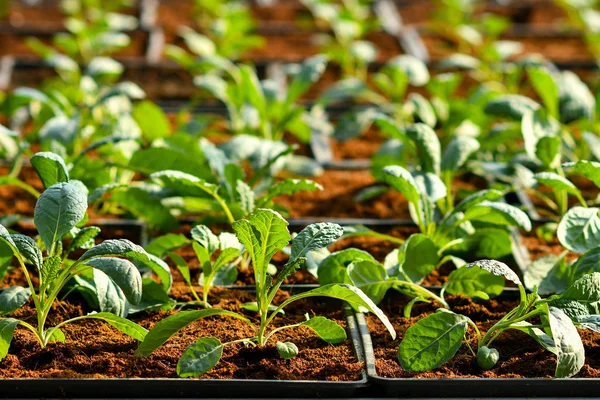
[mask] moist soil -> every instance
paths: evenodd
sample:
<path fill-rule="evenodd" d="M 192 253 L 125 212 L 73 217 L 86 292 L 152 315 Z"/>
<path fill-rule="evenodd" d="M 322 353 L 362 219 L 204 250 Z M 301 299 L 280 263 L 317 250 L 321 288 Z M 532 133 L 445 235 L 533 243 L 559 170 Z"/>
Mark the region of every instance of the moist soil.
<path fill-rule="evenodd" d="M 324 191 L 304 192 L 298 193 L 291 196 L 280 196 L 274 201 L 288 209 L 290 217 L 315 217 L 348 218 L 398 219 L 410 221 L 410 216 L 408 209 L 408 202 L 404 196 L 396 191 L 392 190 L 364 202 L 356 202 L 355 198 L 360 192 L 376 183 L 370 171 L 366 170 L 355 170 L 351 171 L 337 170 L 326 170 L 322 175 L 312 179 L 323 186 Z M 465 176 L 463 179 L 453 181 L 453 191 L 458 192 L 459 198 L 476 190 L 486 187 L 485 183 L 473 176 Z"/>
<path fill-rule="evenodd" d="M 503 332 L 494 342 L 494 347 L 500 352 L 500 360 L 492 370 L 484 371 L 478 367 L 475 358 L 464 344 L 458 351 L 455 357 L 436 370 L 425 372 L 407 372 L 400 365 L 398 359 L 398 347 L 408 328 L 422 318 L 434 312 L 438 305 L 434 304 L 417 303 L 412 311 L 412 318 L 403 318 L 401 311 L 410 299 L 396 292 L 390 291 L 379 305 L 389 318 L 398 335 L 397 340 L 392 340 L 387 331 L 371 314 L 366 316 L 373 343 L 377 374 L 382 377 L 395 378 L 553 378 L 556 366 L 556 356 L 544 349 L 525 333 L 513 330 Z M 448 303 L 453 311 L 471 318 L 476 323 L 483 334 L 509 311 L 519 304 L 516 300 L 495 300 L 476 302 L 470 299 L 458 296 L 448 298 Z M 600 374 L 600 334 L 587 330 L 579 330 L 586 352 L 586 363 L 576 377 L 583 378 L 598 378 Z M 475 350 L 477 346 L 476 338 L 470 329 L 468 337 L 469 343 Z"/>
<path fill-rule="evenodd" d="M 14 214 L 32 216 L 36 201 L 36 198 L 24 190 L 18 187 L 10 185 L 0 185 L 0 209 L 0 216 Z M 32 186 L 39 191 L 43 191 L 43 186 L 40 181 L 34 168 L 23 167 L 19 175 L 19 179 Z M 0 167 L 0 176 L 5 176 L 10 173 L 10 169 L 6 167 Z"/>
<path fill-rule="evenodd" d="M 51 343 L 43 350 L 29 331 L 17 327 L 8 355 L 0 364 L 0 375 L 13 378 L 176 378 L 177 361 L 187 346 L 202 337 L 215 337 L 225 342 L 252 336 L 253 332 L 247 324 L 230 317 L 210 317 L 194 322 L 177 334 L 148 358 L 135 357 L 136 341 L 114 329 L 106 323 L 92 320 L 74 323 L 61 328 L 67 339 L 65 343 Z M 356 358 L 353 346 L 350 340 L 334 346 L 321 341 L 310 329 L 303 327 L 283 331 L 274 335 L 265 348 L 246 347 L 240 344 L 226 346 L 221 360 L 215 368 L 203 375 L 202 379 L 255 379 L 353 381 L 360 379 L 363 363 Z M 298 323 L 306 319 L 304 314 L 326 316 L 346 328 L 345 314 L 339 302 L 305 299 L 294 303 L 286 309 L 286 315 L 276 319 L 273 327 Z M 215 289 L 210 299 L 215 307 L 241 312 L 257 323 L 256 314 L 240 311 L 240 305 L 254 300 L 254 296 L 246 292 L 219 290 Z M 80 303 L 57 302 L 50 315 L 49 325 L 53 325 L 66 319 L 86 314 L 88 310 Z M 293 341 L 300 350 L 298 356 L 291 360 L 282 360 L 273 346 L 278 341 Z M 137 316 L 132 320 L 148 329 L 173 312 L 160 312 Z M 15 317 L 34 320 L 35 310 L 26 305 L 16 313 Z M 276 299 L 277 304 L 290 296 L 283 291 Z"/>
<path fill-rule="evenodd" d="M 551 255 L 559 255 L 565 250 L 558 240 L 556 236 L 554 236 L 551 242 L 549 242 L 537 236 L 534 230 L 527 232 L 521 232 L 522 240 L 529 253 L 531 261 L 534 261 L 544 256 Z M 578 254 L 569 251 L 565 257 L 566 261 L 570 262 L 578 258 Z"/>

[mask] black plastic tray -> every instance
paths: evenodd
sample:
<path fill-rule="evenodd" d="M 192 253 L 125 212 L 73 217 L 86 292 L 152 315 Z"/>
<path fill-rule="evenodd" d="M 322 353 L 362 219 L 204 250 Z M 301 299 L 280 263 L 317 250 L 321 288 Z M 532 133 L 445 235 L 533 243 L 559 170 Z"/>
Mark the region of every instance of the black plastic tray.
<path fill-rule="evenodd" d="M 518 397 L 522 398 L 545 397 L 557 398 L 562 397 L 597 397 L 600 389 L 600 379 L 580 378 L 561 379 L 535 378 L 524 378 L 514 379 L 500 378 L 496 379 L 487 378 L 389 378 L 378 376 L 376 369 L 376 364 L 370 332 L 363 314 L 357 313 L 356 319 L 365 351 L 366 368 L 369 382 L 374 385 L 373 389 L 379 396 L 389 397 L 458 398 L 497 398 Z M 514 296 L 516 292 L 510 291 L 502 296 Z"/>
<path fill-rule="evenodd" d="M 366 370 L 362 369 L 360 380 L 351 382 L 300 380 L 206 379 L 153 378 L 110 379 L 0 379 L 0 392 L 3 398 L 123 398 L 281 398 L 316 398 L 325 397 L 329 398 L 352 397 L 361 395 L 368 385 Z M 364 361 L 365 350 L 362 345 L 361 337 L 353 311 L 346 305 L 345 307 L 348 328 L 358 361 Z"/>

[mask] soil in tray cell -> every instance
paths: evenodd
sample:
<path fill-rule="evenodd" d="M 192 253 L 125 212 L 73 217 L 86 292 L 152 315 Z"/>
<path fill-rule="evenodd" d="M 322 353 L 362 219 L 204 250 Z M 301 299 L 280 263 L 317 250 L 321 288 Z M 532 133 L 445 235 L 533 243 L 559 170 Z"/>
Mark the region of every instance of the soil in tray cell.
<path fill-rule="evenodd" d="M 551 255 L 560 255 L 565 249 L 554 235 L 552 242 L 549 242 L 537 236 L 535 230 L 528 232 L 522 232 L 523 243 L 527 249 L 529 253 L 531 261 L 534 261 L 544 256 Z M 565 257 L 566 261 L 570 262 L 578 258 L 578 254 L 569 251 Z"/>
<path fill-rule="evenodd" d="M 277 203 L 287 208 L 290 212 L 290 217 L 319 217 L 342 218 L 366 218 L 410 220 L 407 200 L 403 195 L 393 190 L 387 192 L 375 198 L 362 202 L 356 202 L 355 197 L 364 189 L 377 183 L 368 170 L 349 171 L 339 170 L 326 170 L 322 176 L 312 179 L 323 186 L 324 191 L 306 192 L 298 193 L 292 196 L 282 196 L 276 199 Z M 462 179 L 453 181 L 453 190 L 461 194 L 466 194 L 478 189 L 486 188 L 485 183 L 474 177 L 466 176 Z"/>
<path fill-rule="evenodd" d="M 386 330 L 370 315 L 366 315 L 373 343 L 377 374 L 382 377 L 395 378 L 553 378 L 556 366 L 556 356 L 545 350 L 533 339 L 523 332 L 513 330 L 505 331 L 495 340 L 493 346 L 500 352 L 500 361 L 492 370 L 484 371 L 478 367 L 476 360 L 466 345 L 461 346 L 454 358 L 433 371 L 414 373 L 403 370 L 398 361 L 398 347 L 408 328 L 421 318 L 434 312 L 437 306 L 433 304 L 417 303 L 412 311 L 413 319 L 402 318 L 402 309 L 410 299 L 396 292 L 390 291 L 379 305 L 389 318 L 399 337 L 393 341 Z M 518 305 L 518 301 L 498 301 L 494 300 L 478 302 L 462 297 L 448 297 L 448 303 L 453 311 L 471 318 L 476 323 L 483 334 L 509 311 Z M 600 376 L 600 363 L 598 359 L 600 348 L 600 334 L 587 330 L 579 330 L 586 352 L 586 363 L 576 377 L 585 378 L 596 378 Z M 468 336 L 471 346 L 476 349 L 476 338 L 474 334 Z"/>
<path fill-rule="evenodd" d="M 0 364 L 0 376 L 18 378 L 175 378 L 177 361 L 187 346 L 202 337 L 216 337 L 224 342 L 252 336 L 253 332 L 245 323 L 230 317 L 211 317 L 194 322 L 177 334 L 147 359 L 133 356 L 137 342 L 104 323 L 91 320 L 74 323 L 61 328 L 67 339 L 66 343 L 51 343 L 45 349 L 41 349 L 30 332 L 18 327 L 8 355 Z M 221 360 L 214 369 L 201 376 L 207 379 L 272 379 L 350 381 L 359 380 L 363 363 L 357 360 L 350 340 L 334 346 L 321 341 L 309 328 L 302 327 L 283 331 L 274 335 L 265 348 L 247 347 L 241 344 L 226 346 Z M 275 327 L 305 321 L 305 314 L 326 316 L 346 328 L 346 319 L 340 302 L 307 299 L 293 303 L 286 311 L 286 315 L 275 319 Z M 209 299 L 214 306 L 238 312 L 240 304 L 256 300 L 248 292 L 216 290 Z M 50 324 L 87 313 L 82 305 L 61 302 L 56 304 L 51 313 Z M 278 341 L 293 341 L 300 351 L 297 357 L 291 360 L 282 360 L 273 346 Z M 144 314 L 134 318 L 136 322 L 148 329 L 171 313 L 162 312 L 149 315 Z M 27 306 L 17 312 L 18 318 L 25 318 L 36 313 Z M 280 303 L 288 295 L 283 291 L 275 300 Z M 257 322 L 255 314 L 247 312 L 247 316 Z"/>

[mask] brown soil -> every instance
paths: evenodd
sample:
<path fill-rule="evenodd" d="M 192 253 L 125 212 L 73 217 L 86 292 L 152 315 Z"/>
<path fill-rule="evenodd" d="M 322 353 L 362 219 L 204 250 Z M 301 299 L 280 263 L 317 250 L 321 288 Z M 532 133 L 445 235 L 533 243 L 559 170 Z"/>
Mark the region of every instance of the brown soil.
<path fill-rule="evenodd" d="M 392 218 L 409 219 L 408 204 L 404 196 L 394 191 L 390 191 L 376 198 L 363 203 L 356 203 L 353 198 L 363 189 L 376 183 L 369 171 L 349 171 L 327 170 L 323 175 L 313 179 L 324 187 L 324 191 L 298 193 L 292 196 L 282 196 L 276 199 L 277 203 L 282 205 L 290 210 L 290 217 L 334 217 L 375 218 L 388 219 Z"/>
<path fill-rule="evenodd" d="M 529 252 L 532 262 L 546 255 L 558 255 L 565 250 L 556 237 L 555 236 L 551 242 L 548 242 L 538 237 L 534 231 L 529 232 L 522 232 L 523 243 Z M 568 252 L 565 259 L 569 262 L 578 258 L 577 254 L 572 252 Z"/>
<path fill-rule="evenodd" d="M 241 321 L 228 317 L 212 317 L 194 322 L 180 332 L 148 358 L 140 358 L 132 356 L 138 343 L 104 323 L 91 320 L 67 325 L 63 330 L 67 339 L 66 343 L 52 343 L 42 350 L 29 331 L 18 328 L 6 359 L 0 363 L 0 375 L 13 378 L 121 378 L 146 377 L 175 378 L 177 360 L 188 345 L 200 338 L 214 336 L 225 342 L 253 336 L 252 330 Z M 357 360 L 350 339 L 335 347 L 319 340 L 309 328 L 296 328 L 275 334 L 266 348 L 255 348 L 238 345 L 227 346 L 219 363 L 214 369 L 203 375 L 204 379 L 297 379 L 342 381 L 359 380 L 362 363 Z M 305 319 L 304 314 L 325 316 L 346 327 L 345 315 L 339 302 L 306 299 L 296 302 L 286 309 L 286 315 L 276 319 L 275 326 L 297 323 Z M 253 296 L 247 292 L 214 290 L 216 296 L 210 299 L 218 307 L 238 312 L 241 303 L 253 301 Z M 67 318 L 86 314 L 81 304 L 57 303 L 48 324 L 55 324 Z M 273 344 L 277 341 L 293 341 L 300 351 L 297 357 L 291 360 L 282 360 L 277 354 Z M 161 313 L 139 316 L 133 320 L 148 329 L 171 313 Z M 26 305 L 15 315 L 20 318 L 30 318 L 35 311 Z M 280 302 L 288 295 L 283 291 L 275 302 Z M 257 323 L 256 314 L 244 312 Z"/>
<path fill-rule="evenodd" d="M 379 306 L 389 318 L 398 334 L 397 340 L 392 340 L 387 331 L 370 315 L 366 315 L 373 343 L 377 372 L 379 376 L 394 378 L 553 378 L 556 365 L 556 357 L 539 346 L 534 340 L 524 333 L 512 330 L 503 332 L 495 341 L 493 347 L 500 352 L 500 360 L 494 369 L 483 371 L 477 366 L 475 358 L 464 344 L 454 358 L 434 371 L 414 373 L 403 370 L 398 361 L 398 347 L 408 328 L 421 318 L 435 311 L 436 305 L 419 303 L 413 309 L 413 318 L 407 319 L 400 316 L 402 308 L 410 299 L 391 290 Z M 495 301 L 475 302 L 469 299 L 460 297 L 449 297 L 448 301 L 453 311 L 469 317 L 475 321 L 483 334 L 510 310 L 518 305 L 518 301 Z M 581 378 L 596 378 L 600 376 L 600 362 L 597 356 L 600 349 L 600 334 L 585 330 L 579 330 L 586 350 L 586 364 L 577 376 Z M 475 349 L 477 345 L 475 335 L 469 335 L 470 345 Z"/>
<path fill-rule="evenodd" d="M 339 141 L 332 138 L 329 140 L 333 151 L 334 159 L 338 160 L 343 159 L 369 159 L 378 151 L 381 145 L 386 139 L 378 133 L 377 129 L 372 128 L 360 136 L 343 141 Z"/>
<path fill-rule="evenodd" d="M 36 201 L 36 198 L 27 192 L 15 186 L 0 185 L 0 209 L 0 216 L 3 215 L 18 214 L 28 216 L 32 216 Z M 38 191 L 42 191 L 43 187 L 34 169 L 25 167 L 20 172 L 19 179 L 32 186 Z M 0 167 L 0 177 L 9 174 L 10 169 L 6 167 Z"/>

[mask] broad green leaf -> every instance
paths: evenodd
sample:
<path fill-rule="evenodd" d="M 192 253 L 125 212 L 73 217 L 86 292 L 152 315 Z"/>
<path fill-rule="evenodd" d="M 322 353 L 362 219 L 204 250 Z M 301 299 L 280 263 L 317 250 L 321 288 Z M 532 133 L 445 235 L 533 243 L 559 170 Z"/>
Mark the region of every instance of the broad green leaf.
<path fill-rule="evenodd" d="M 465 198 L 455 207 L 454 212 L 459 212 L 464 211 L 470 208 L 475 205 L 487 200 L 492 201 L 496 200 L 502 197 L 503 193 L 501 191 L 494 189 L 489 189 L 476 192 L 470 195 Z"/>
<path fill-rule="evenodd" d="M 128 166 L 133 169 L 148 175 L 156 172 L 172 170 L 173 171 L 179 171 L 202 178 L 207 178 L 211 175 L 209 170 L 204 163 L 203 158 L 199 158 L 192 154 L 185 153 L 183 149 L 164 147 L 152 147 L 141 149 L 135 152 L 129 161 Z"/>
<path fill-rule="evenodd" d="M 100 228 L 96 227 L 85 227 L 78 230 L 71 242 L 66 252 L 68 254 L 75 249 L 80 249 L 78 248 L 87 249 L 92 248 L 94 244 L 94 239 L 100 232 Z"/>
<path fill-rule="evenodd" d="M 162 345 L 177 332 L 198 319 L 218 315 L 223 315 L 239 319 L 251 325 L 251 323 L 248 319 L 241 315 L 230 311 L 212 308 L 214 309 L 182 311 L 161 320 L 149 331 L 144 340 L 137 349 L 135 355 L 148 356 Z"/>
<path fill-rule="evenodd" d="M 540 138 L 536 145 L 535 152 L 535 157 L 542 162 L 542 164 L 548 168 L 552 169 L 556 168 L 560 165 L 562 152 L 562 141 L 560 137 L 556 136 L 545 136 Z"/>
<path fill-rule="evenodd" d="M 564 292 L 560 295 L 560 299 L 573 300 L 586 303 L 596 302 L 600 301 L 600 275 L 599 271 L 583 276 L 577 280 Z"/>
<path fill-rule="evenodd" d="M 169 121 L 166 115 L 161 108 L 154 103 L 148 100 L 145 100 L 136 104 L 133 109 L 132 114 L 133 117 L 140 128 L 145 139 L 151 142 L 158 139 L 168 136 L 171 130 Z"/>
<path fill-rule="evenodd" d="M 345 284 L 329 284 L 306 292 L 295 295 L 283 302 L 280 306 L 280 308 L 285 308 L 285 306 L 293 302 L 304 298 L 313 297 L 327 297 L 334 298 L 345 301 L 356 307 L 362 307 L 376 315 L 389 331 L 394 340 L 396 336 L 396 332 L 388 319 L 380 309 L 370 300 L 368 296 L 359 289 L 353 286 Z"/>
<path fill-rule="evenodd" d="M 399 166 L 388 166 L 383 169 L 385 181 L 406 197 L 408 201 L 417 207 L 421 196 L 415 182 L 413 177 L 409 171 Z"/>
<path fill-rule="evenodd" d="M 567 249 L 577 253 L 584 253 L 591 249 L 600 246 L 600 218 L 597 216 L 600 209 L 596 208 L 577 207 L 572 208 L 564 215 L 559 224 L 557 230 L 557 236 L 561 244 Z"/>
<path fill-rule="evenodd" d="M 217 189 L 217 186 L 195 176 L 184 172 L 171 170 L 166 170 L 152 173 L 149 178 L 161 183 L 160 184 L 164 187 L 172 191 L 178 196 L 205 197 L 210 193 L 215 193 Z"/>
<path fill-rule="evenodd" d="M 255 207 L 255 194 L 250 186 L 243 181 L 239 179 L 236 183 L 236 190 L 239 197 L 241 208 L 245 216 L 253 212 Z"/>
<path fill-rule="evenodd" d="M 480 147 L 478 140 L 474 138 L 465 136 L 457 136 L 447 146 L 443 154 L 441 162 L 441 170 L 444 171 L 454 172 L 463 166 L 469 157 L 477 151 Z"/>
<path fill-rule="evenodd" d="M 49 152 L 39 152 L 30 158 L 30 162 L 35 169 L 43 184 L 46 189 L 55 184 L 69 181 L 69 176 L 67 167 L 63 159 L 59 155 Z"/>
<path fill-rule="evenodd" d="M 476 266 L 475 268 L 463 268 L 457 269 L 451 272 L 448 279 L 446 290 L 449 294 L 458 295 L 472 296 L 478 292 L 482 292 L 487 294 L 491 298 L 495 297 L 501 294 L 504 289 L 504 281 L 503 277 L 495 275 Z"/>
<path fill-rule="evenodd" d="M 45 143 L 56 141 L 66 146 L 71 144 L 76 138 L 79 122 L 76 117 L 70 119 L 63 115 L 59 115 L 50 119 L 40 128 L 39 137 L 40 142 Z"/>
<path fill-rule="evenodd" d="M 294 76 L 288 88 L 286 98 L 286 103 L 291 104 L 295 102 L 309 89 L 311 85 L 318 81 L 321 77 L 325 70 L 327 65 L 327 58 L 322 55 L 317 55 L 307 59 L 300 65 L 299 70 Z"/>
<path fill-rule="evenodd" d="M 59 183 L 50 187 L 44 191 L 38 200 L 34 212 L 34 222 L 43 241 L 48 249 L 52 248 L 54 243 L 58 241 L 84 218 L 87 208 L 87 195 L 81 190 L 79 186 L 73 183 Z"/>
<path fill-rule="evenodd" d="M 259 209 L 247 217 L 248 219 L 239 220 L 233 223 L 233 228 L 239 240 L 245 247 L 252 259 L 252 265 L 257 274 L 259 280 L 266 279 L 267 270 L 270 260 L 276 253 L 284 248 L 291 241 L 291 236 L 287 228 L 288 223 L 275 211 L 267 209 Z M 257 282 L 258 285 L 264 285 L 266 282 Z"/>
<path fill-rule="evenodd" d="M 600 163 L 595 161 L 579 160 L 581 161 L 567 163 L 563 164 L 563 168 L 567 169 L 571 172 L 583 175 L 584 176 L 591 181 L 598 187 L 600 187 Z"/>
<path fill-rule="evenodd" d="M 534 175 L 534 179 L 535 179 L 540 183 L 547 186 L 557 190 L 562 190 L 574 195 L 581 197 L 581 194 L 578 188 L 570 181 L 564 177 L 555 173 L 551 172 L 541 172 Z"/>
<path fill-rule="evenodd" d="M 553 337 L 557 350 L 557 365 L 555 373 L 555 377 L 560 378 L 568 378 L 578 373 L 585 363 L 585 352 L 583 344 L 577 330 L 567 315 L 559 309 L 554 307 L 549 307 L 549 322 Z"/>
<path fill-rule="evenodd" d="M 407 100 L 411 103 L 414 108 L 414 112 L 420 121 L 432 128 L 437 124 L 437 118 L 435 112 L 430 102 L 423 96 L 417 93 L 411 93 Z"/>
<path fill-rule="evenodd" d="M 31 289 L 19 286 L 13 286 L 8 288 L 0 290 L 0 315 L 6 315 L 10 314 L 27 303 L 31 295 Z"/>
<path fill-rule="evenodd" d="M 303 229 L 293 240 L 290 257 L 290 262 L 293 262 L 301 257 L 305 257 L 309 252 L 321 249 L 326 247 L 338 240 L 342 236 L 344 232 L 343 228 L 339 224 L 323 222 L 312 224 Z"/>
<path fill-rule="evenodd" d="M 276 344 L 276 349 L 281 358 L 286 359 L 291 359 L 297 356 L 297 355 L 299 351 L 297 347 L 294 343 L 290 342 L 279 342 L 279 340 Z"/>
<path fill-rule="evenodd" d="M 469 268 L 478 267 L 491 273 L 494 275 L 503 277 L 512 282 L 518 285 L 522 285 L 522 284 L 517 274 L 505 264 L 499 261 L 493 260 L 487 260 L 483 259 L 466 265 L 464 268 Z"/>
<path fill-rule="evenodd" d="M 541 107 L 538 103 L 527 97 L 520 95 L 503 95 L 495 98 L 487 103 L 484 109 L 484 112 L 489 115 L 517 120 L 520 120 L 528 112 L 536 110 Z"/>
<path fill-rule="evenodd" d="M 215 366 L 221 358 L 223 350 L 223 346 L 217 338 L 211 337 L 206 338 L 200 338 L 199 340 L 187 347 L 177 363 L 177 375 L 183 378 L 188 377 L 195 377 L 200 376 Z"/>
<path fill-rule="evenodd" d="M 223 267 L 230 263 L 240 256 L 240 250 L 236 248 L 229 248 L 222 250 L 219 254 L 212 267 L 213 272 L 218 271 Z"/>
<path fill-rule="evenodd" d="M 545 295 L 559 293 L 565 290 L 568 286 L 567 277 L 567 266 L 565 260 L 564 255 L 548 255 L 539 258 L 530 264 L 523 273 L 524 285 L 528 290 L 532 291 L 537 286 L 539 295 Z"/>
<path fill-rule="evenodd" d="M 54 342 L 64 343 L 66 342 L 66 338 L 63 332 L 59 329 L 55 329 L 52 333 L 52 334 L 48 340 L 49 343 Z"/>
<path fill-rule="evenodd" d="M 398 255 L 398 261 L 401 269 L 409 278 L 413 282 L 419 283 L 435 269 L 440 259 L 437 253 L 437 246 L 429 237 L 423 234 L 412 234 L 406 241 L 400 249 Z"/>
<path fill-rule="evenodd" d="M 596 272 L 600 272 L 600 247 L 596 247 L 586 252 L 586 253 L 581 256 L 567 269 L 568 275 L 571 280 L 568 284 L 574 283 L 575 280 L 587 274 L 590 274 Z"/>
<path fill-rule="evenodd" d="M 428 371 L 439 367 L 454 356 L 461 345 L 468 328 L 467 317 L 450 312 L 438 312 L 421 319 L 407 330 L 398 350 L 398 358 L 402 367 L 408 372 Z"/>
<path fill-rule="evenodd" d="M 128 313 L 128 302 L 123 292 L 115 282 L 105 273 L 98 269 L 93 269 L 92 274 L 93 278 L 91 283 L 92 283 L 94 289 L 99 311 L 110 313 L 122 317 L 126 317 Z"/>
<path fill-rule="evenodd" d="M 499 225 L 514 226 L 518 227 L 526 231 L 530 231 L 532 227 L 529 217 L 520 209 L 508 204 L 499 202 L 484 201 L 475 205 L 474 205 L 465 211 L 464 219 L 467 221 L 476 221 L 487 222 Z"/>
<path fill-rule="evenodd" d="M 411 55 L 401 55 L 393 58 L 388 62 L 387 66 L 400 69 L 407 77 L 411 85 L 417 87 L 426 85 L 430 79 L 430 75 L 426 65 L 423 61 L 416 57 Z"/>
<path fill-rule="evenodd" d="M 434 130 L 427 125 L 421 123 L 417 123 L 409 127 L 406 131 L 409 138 L 415 142 L 421 161 L 421 167 L 424 172 L 430 172 L 439 175 L 440 173 L 441 157 L 441 148 L 439 140 Z"/>
<path fill-rule="evenodd" d="M 124 318 L 117 316 L 113 314 L 109 313 L 99 312 L 101 313 L 91 313 L 87 315 L 79 318 L 86 319 L 98 319 L 106 322 L 120 331 L 133 338 L 141 342 L 144 341 L 148 331 L 144 328 L 137 324 Z"/>
<path fill-rule="evenodd" d="M 208 251 L 209 254 L 213 254 L 219 247 L 220 244 L 219 239 L 207 226 L 203 225 L 198 225 L 192 228 L 191 233 L 192 238 Z"/>
<path fill-rule="evenodd" d="M 118 190 L 111 194 L 111 201 L 131 213 L 136 217 L 142 219 L 152 227 L 164 230 L 172 229 L 177 226 L 177 220 L 161 202 L 161 199 L 153 196 L 153 194 L 142 188 L 134 187 L 130 187 L 125 190 Z"/>
<path fill-rule="evenodd" d="M 141 301 L 136 305 L 129 304 L 128 310 L 130 315 L 136 313 L 144 311 L 148 312 L 161 310 L 166 311 L 172 310 L 176 306 L 176 301 L 170 298 L 168 294 L 165 290 L 162 285 L 150 278 L 145 278 L 142 280 L 143 288 Z"/>
<path fill-rule="evenodd" d="M 13 337 L 14 331 L 20 320 L 10 318 L 0 320 L 0 360 L 4 359 L 8 353 L 9 348 Z"/>
<path fill-rule="evenodd" d="M 584 82 L 574 73 L 570 71 L 562 71 L 559 81 L 560 97 L 560 110 L 561 120 L 566 123 L 585 118 L 590 120 L 594 117 L 595 101 L 594 96 Z"/>
<path fill-rule="evenodd" d="M 600 333 L 600 315 L 594 314 L 596 315 L 585 315 L 575 318 L 574 320 L 577 324 L 577 326 L 582 328 L 589 329 L 597 333 Z M 571 316 L 568 317 L 572 318 Z"/>
<path fill-rule="evenodd" d="M 353 283 L 348 275 L 347 267 L 351 264 L 363 260 L 376 262 L 373 256 L 362 250 L 351 248 L 333 253 L 326 257 L 320 264 L 317 271 L 319 282 L 322 285 L 333 283 Z"/>
<path fill-rule="evenodd" d="M 342 342 L 347 339 L 347 335 L 345 329 L 340 326 L 335 322 L 324 317 L 320 316 L 316 316 L 306 321 L 301 324 L 302 326 L 306 326 L 310 328 L 316 333 L 318 337 L 328 343 L 337 344 Z"/>
<path fill-rule="evenodd" d="M 299 192 L 322 191 L 323 187 L 319 184 L 313 181 L 304 179 L 303 180 L 297 179 L 287 179 L 267 188 L 267 194 L 257 200 L 260 205 L 265 205 L 275 197 L 283 195 L 292 195 Z"/>
<path fill-rule="evenodd" d="M 557 121 L 548 115 L 546 111 L 542 109 L 535 110 L 525 113 L 521 122 L 521 128 L 524 142 L 524 146 L 527 153 L 531 158 L 537 158 L 538 151 L 538 144 L 541 139 L 545 137 L 556 137 L 560 132 L 560 126 Z M 546 161 L 548 161 L 556 156 L 550 156 L 544 157 Z"/>
<path fill-rule="evenodd" d="M 25 235 L 17 234 L 11 234 L 10 237 L 14 243 L 16 247 L 26 259 L 30 262 L 39 270 L 41 269 L 43 262 L 43 258 L 42 253 L 35 241 L 31 238 Z"/>
<path fill-rule="evenodd" d="M 79 259 L 79 261 L 83 261 L 98 257 L 122 257 L 143 262 L 149 260 L 148 254 L 146 252 L 141 246 L 137 245 L 126 239 L 110 239 L 105 241 L 85 252 Z"/>
<path fill-rule="evenodd" d="M 120 258 L 107 257 L 103 258 L 93 258 L 86 262 L 86 264 L 103 272 L 114 282 L 116 283 L 123 292 L 128 301 L 133 304 L 138 304 L 141 299 L 142 293 L 142 281 L 140 273 L 134 264 L 127 260 Z"/>
<path fill-rule="evenodd" d="M 158 257 L 162 257 L 167 253 L 184 246 L 188 244 L 191 241 L 182 234 L 169 233 L 153 239 L 153 240 L 144 247 L 145 251 Z"/>
<path fill-rule="evenodd" d="M 528 68 L 528 73 L 532 84 L 536 92 L 543 102 L 546 107 L 550 112 L 551 115 L 557 118 L 559 117 L 558 109 L 559 103 L 559 89 L 556 81 L 550 72 L 544 68 L 537 67 L 535 68 Z"/>
<path fill-rule="evenodd" d="M 348 265 L 347 272 L 353 285 L 364 292 L 375 304 L 379 304 L 383 299 L 388 290 L 394 286 L 394 280 L 389 280 L 384 266 L 377 262 L 369 260 L 360 260 Z"/>

